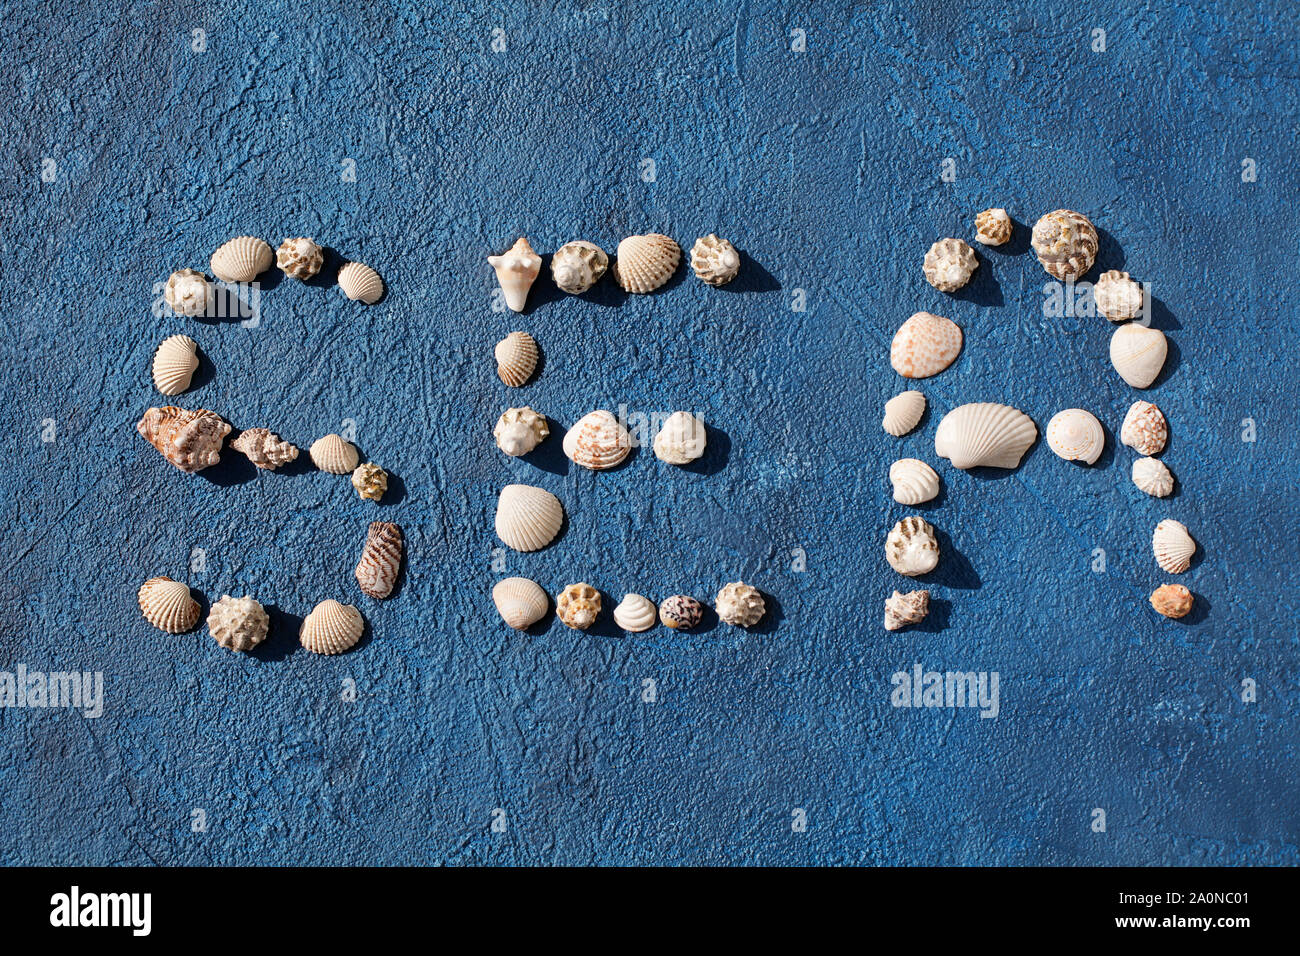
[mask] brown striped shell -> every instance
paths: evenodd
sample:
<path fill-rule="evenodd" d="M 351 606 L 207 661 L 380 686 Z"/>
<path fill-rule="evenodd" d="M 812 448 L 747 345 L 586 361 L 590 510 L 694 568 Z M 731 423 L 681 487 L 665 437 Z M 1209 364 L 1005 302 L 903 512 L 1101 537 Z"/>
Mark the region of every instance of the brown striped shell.
<path fill-rule="evenodd" d="M 355 576 L 362 591 L 370 597 L 380 600 L 386 599 L 393 591 L 399 574 L 404 548 L 403 534 L 399 526 L 393 523 L 377 521 L 370 523 L 363 551 L 355 572 Z"/>

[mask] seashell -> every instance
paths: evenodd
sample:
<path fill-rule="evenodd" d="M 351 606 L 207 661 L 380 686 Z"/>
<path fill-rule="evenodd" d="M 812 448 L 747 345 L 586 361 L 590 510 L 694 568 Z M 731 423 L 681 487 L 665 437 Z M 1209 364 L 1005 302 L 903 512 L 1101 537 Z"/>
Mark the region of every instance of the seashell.
<path fill-rule="evenodd" d="M 1155 559 L 1162 569 L 1171 574 L 1183 573 L 1189 568 L 1191 559 L 1196 551 L 1196 544 L 1185 525 L 1169 518 L 1158 523 L 1153 535 L 1152 544 Z"/>
<path fill-rule="evenodd" d="M 207 621 L 208 628 L 211 635 L 221 647 L 235 651 L 248 651 L 265 640 L 269 627 L 269 616 L 261 604 L 248 595 L 237 599 L 223 594 L 219 601 L 212 603 Z"/>
<path fill-rule="evenodd" d="M 627 237 L 621 241 L 617 249 L 614 270 L 615 279 L 624 290 L 631 293 L 648 293 L 663 286 L 675 272 L 681 260 L 682 251 L 675 241 L 666 235 L 652 233 Z"/>
<path fill-rule="evenodd" d="M 893 487 L 893 497 L 896 502 L 906 505 L 915 505 L 935 499 L 939 491 L 939 476 L 926 462 L 913 458 L 905 458 L 892 463 L 889 472 L 889 479 Z"/>
<path fill-rule="evenodd" d="M 372 463 L 368 462 L 358 466 L 351 474 L 351 483 L 362 499 L 377 501 L 381 500 L 387 489 L 388 481 L 388 475 L 382 468 Z"/>
<path fill-rule="evenodd" d="M 546 417 L 526 406 L 519 408 L 509 408 L 501 416 L 493 432 L 498 447 L 507 455 L 516 457 L 527 454 L 536 448 L 549 434 L 549 427 Z"/>
<path fill-rule="evenodd" d="M 534 372 L 538 359 L 538 349 L 535 341 L 528 333 L 521 331 L 514 331 L 496 345 L 494 355 L 498 366 L 497 371 L 501 381 L 509 387 L 522 387 Z"/>
<path fill-rule="evenodd" d="M 662 461 L 677 465 L 684 465 L 703 456 L 707 441 L 707 430 L 702 420 L 686 411 L 676 411 L 665 420 L 653 443 L 654 454 Z"/>
<path fill-rule="evenodd" d="M 540 620 L 546 613 L 549 606 L 549 598 L 545 591 L 535 582 L 529 579 L 520 577 L 512 577 L 501 580 L 494 585 L 492 592 L 492 599 L 501 617 L 508 626 L 517 630 L 524 630 Z"/>
<path fill-rule="evenodd" d="M 946 238 L 933 243 L 923 260 L 923 270 L 928 283 L 943 292 L 954 292 L 967 284 L 979 263 L 973 250 L 964 240 L 953 238 Z"/>
<path fill-rule="evenodd" d="M 1045 270 L 1060 281 L 1074 280 L 1085 274 L 1094 262 L 1098 246 L 1098 237 L 1094 226 L 1085 216 L 1071 210 L 1059 209 L 1042 216 L 1035 224 L 1032 231 L 1031 244 Z"/>
<path fill-rule="evenodd" d="M 1166 419 L 1155 404 L 1139 400 L 1131 405 L 1122 423 L 1120 435 L 1122 443 L 1134 449 L 1140 454 L 1147 456 L 1157 455 L 1165 448 L 1168 436 L 1168 427 Z"/>
<path fill-rule="evenodd" d="M 231 444 L 231 448 L 241 452 L 257 467 L 268 470 L 273 470 L 295 460 L 299 454 L 299 449 L 288 442 L 281 440 L 279 436 L 265 428 L 255 427 L 243 431 Z"/>
<path fill-rule="evenodd" d="M 1052 451 L 1059 457 L 1068 461 L 1082 461 L 1089 465 L 1095 464 L 1104 449 L 1105 437 L 1104 430 L 1095 416 L 1085 410 L 1072 408 L 1057 413 L 1049 422 L 1046 432 L 1046 440 Z"/>
<path fill-rule="evenodd" d="M 1162 615 L 1172 619 L 1178 619 L 1187 615 L 1192 609 L 1194 602 L 1193 594 L 1184 586 L 1176 584 L 1167 584 L 1159 587 L 1151 595 L 1149 600 L 1153 608 Z"/>
<path fill-rule="evenodd" d="M 150 578 L 138 590 L 138 603 L 144 618 L 153 626 L 167 633 L 178 634 L 190 630 L 198 621 L 201 610 L 200 605 L 192 597 L 188 587 L 165 576 Z"/>
<path fill-rule="evenodd" d="M 311 238 L 299 237 L 284 240 L 276 251 L 276 264 L 286 274 L 294 278 L 305 281 L 315 276 L 320 270 L 323 264 L 323 249 Z"/>
<path fill-rule="evenodd" d="M 183 392 L 189 387 L 194 372 L 199 365 L 196 342 L 188 336 L 179 334 L 170 336 L 162 341 L 155 353 L 152 365 L 152 376 L 156 389 L 166 396 L 174 396 Z"/>
<path fill-rule="evenodd" d="M 1110 359 L 1116 370 L 1127 383 L 1135 388 L 1144 389 L 1151 385 L 1158 376 L 1164 364 L 1168 346 L 1164 333 L 1157 329 L 1135 324 L 1127 324 L 1116 328 L 1110 343 Z"/>
<path fill-rule="evenodd" d="M 925 378 L 938 374 L 951 365 L 961 350 L 963 339 L 961 328 L 949 319 L 926 312 L 917 312 L 902 324 L 891 341 L 890 364 L 904 378 Z"/>
<path fill-rule="evenodd" d="M 890 631 L 898 630 L 908 625 L 919 623 L 928 615 L 930 592 L 926 590 L 914 590 L 904 594 L 895 590 L 890 598 L 885 601 L 884 628 Z"/>
<path fill-rule="evenodd" d="M 1133 483 L 1143 492 L 1153 497 L 1162 498 L 1171 494 L 1174 486 L 1174 478 L 1168 467 L 1155 458 L 1147 457 L 1134 461 L 1131 472 Z"/>
<path fill-rule="evenodd" d="M 897 395 L 886 403 L 882 427 L 888 433 L 896 437 L 901 437 L 914 429 L 923 416 L 927 401 L 921 392 L 914 390 L 908 390 Z"/>
<path fill-rule="evenodd" d="M 1143 312 L 1143 291 L 1141 285 L 1132 279 L 1127 272 L 1111 270 L 1101 274 L 1093 288 L 1093 300 L 1098 311 L 1111 322 L 1121 322 L 1135 318 Z"/>
<path fill-rule="evenodd" d="M 216 278 L 226 282 L 239 283 L 251 282 L 260 274 L 270 268 L 274 258 L 270 245 L 260 238 L 249 236 L 241 236 L 230 240 L 218 248 L 213 254 L 210 261 L 211 272 Z"/>
<path fill-rule="evenodd" d="M 939 546 L 932 526 L 919 516 L 909 516 L 896 523 L 887 536 L 885 548 L 887 561 L 898 573 L 912 577 L 925 574 L 933 570 L 939 562 Z"/>
<path fill-rule="evenodd" d="M 542 549 L 554 540 L 562 525 L 564 514 L 562 505 L 554 495 L 542 488 L 518 484 L 504 486 L 500 494 L 495 519 L 496 534 L 508 546 L 517 551 L 528 552 Z"/>
<path fill-rule="evenodd" d="M 766 609 L 762 594 L 755 588 L 738 581 L 725 584 L 716 597 L 715 608 L 720 620 L 730 625 L 748 628 L 756 624 L 763 616 Z"/>
<path fill-rule="evenodd" d="M 664 600 L 659 607 L 659 619 L 666 626 L 674 629 L 689 630 L 699 624 L 703 616 L 703 606 L 698 600 L 686 595 L 674 595 Z"/>
<path fill-rule="evenodd" d="M 653 627 L 657 620 L 657 606 L 652 602 L 640 594 L 628 593 L 614 610 L 614 620 L 618 627 L 627 632 L 643 632 Z"/>
<path fill-rule="evenodd" d="M 389 522 L 376 521 L 369 524 L 367 536 L 359 562 L 355 570 L 355 577 L 363 593 L 375 599 L 382 600 L 390 596 L 397 582 L 403 555 L 404 545 L 403 535 L 399 526 Z"/>
<path fill-rule="evenodd" d="M 383 296 L 384 284 L 377 272 L 370 267 L 358 262 L 347 262 L 340 269 L 337 275 L 338 285 L 348 299 L 368 305 L 374 304 Z"/>
<path fill-rule="evenodd" d="M 594 623 L 601 609 L 601 596 L 596 589 L 585 583 L 578 583 L 567 586 L 556 599 L 557 616 L 569 627 L 574 629 L 585 630 Z"/>
<path fill-rule="evenodd" d="M 935 434 L 935 454 L 949 459 L 954 467 L 966 469 L 978 466 L 1014 469 L 1037 437 L 1037 428 L 1028 416 L 1013 407 L 995 403 L 970 403 L 949 412 L 940 423 Z"/>
<path fill-rule="evenodd" d="M 211 288 L 205 276 L 196 270 L 186 268 L 172 273 L 165 284 L 164 297 L 166 302 L 175 313 L 188 316 L 198 316 L 206 313 L 211 299 Z"/>
<path fill-rule="evenodd" d="M 595 284 L 607 271 L 609 261 L 606 253 L 599 247 L 587 241 L 577 240 L 567 243 L 553 254 L 551 264 L 552 275 L 557 286 L 563 291 L 570 294 L 581 294 Z"/>
<path fill-rule="evenodd" d="M 173 406 L 149 408 L 136 427 L 137 431 L 170 462 L 183 471 L 192 473 L 218 463 L 223 442 L 232 427 L 213 412 L 206 409 L 188 410 Z"/>
<path fill-rule="evenodd" d="M 1012 221 L 1004 208 L 991 208 L 978 213 L 975 219 L 976 238 L 981 244 L 992 246 L 1002 245 L 1009 240 L 1012 232 Z"/>
<path fill-rule="evenodd" d="M 515 312 L 523 312 L 530 288 L 540 272 L 541 258 L 533 249 L 526 238 L 520 237 L 508 251 L 500 255 L 488 256 L 488 262 L 494 269 L 507 306 Z"/>
<path fill-rule="evenodd" d="M 304 620 L 300 629 L 300 643 L 307 651 L 324 655 L 336 655 L 348 650 L 360 640 L 364 630 L 364 618 L 355 606 L 342 604 L 332 599 L 328 599 L 317 604 Z"/>
<path fill-rule="evenodd" d="M 713 234 L 696 239 L 691 251 L 691 268 L 702 281 L 714 286 L 721 286 L 733 280 L 738 273 L 740 265 L 740 256 L 732 243 Z"/>
<path fill-rule="evenodd" d="M 331 433 L 317 440 L 310 446 L 309 455 L 314 465 L 322 471 L 333 474 L 349 474 L 357 468 L 359 457 L 357 450 L 352 444 L 336 434 Z"/>
<path fill-rule="evenodd" d="M 574 463 L 593 470 L 605 470 L 615 467 L 627 457 L 631 449 L 630 435 L 625 427 L 608 411 L 596 410 L 583 417 L 568 430 L 563 440 L 563 451 Z"/>

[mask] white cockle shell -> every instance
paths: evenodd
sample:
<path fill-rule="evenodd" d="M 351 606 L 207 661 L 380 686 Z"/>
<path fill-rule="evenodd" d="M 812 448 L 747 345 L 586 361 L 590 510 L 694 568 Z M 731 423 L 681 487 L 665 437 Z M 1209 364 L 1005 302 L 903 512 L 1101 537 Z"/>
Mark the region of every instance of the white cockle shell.
<path fill-rule="evenodd" d="M 646 631 L 654 626 L 657 620 L 657 606 L 643 595 L 629 592 L 616 607 L 613 613 L 615 622 L 622 630 L 633 633 Z"/>
<path fill-rule="evenodd" d="M 934 242 L 923 259 L 923 270 L 926 280 L 935 288 L 944 292 L 955 292 L 967 284 L 979 263 L 974 251 L 965 241 L 955 238 L 947 238 Z"/>
<path fill-rule="evenodd" d="M 707 441 L 707 430 L 702 420 L 686 411 L 676 411 L 665 420 L 653 443 L 654 454 L 662 461 L 677 465 L 684 465 L 703 456 Z"/>
<path fill-rule="evenodd" d="M 1081 461 L 1090 465 L 1095 463 L 1104 449 L 1105 433 L 1098 419 L 1087 410 L 1072 408 L 1058 412 L 1049 422 L 1046 431 L 1046 441 L 1053 452 L 1059 457 L 1068 461 Z"/>
<path fill-rule="evenodd" d="M 901 437 L 915 428 L 923 416 L 926 406 L 926 399 L 920 391 L 908 390 L 893 397 L 885 405 L 882 427 L 888 433 L 896 437 Z"/>
<path fill-rule="evenodd" d="M 269 627 L 269 616 L 261 604 L 248 595 L 237 599 L 223 594 L 221 599 L 212 604 L 207 620 L 209 632 L 221 647 L 235 651 L 248 651 L 262 642 L 266 638 Z"/>
<path fill-rule="evenodd" d="M 533 249 L 527 238 L 520 237 L 508 251 L 500 255 L 488 256 L 488 262 L 494 269 L 507 306 L 515 312 L 522 312 L 532 285 L 540 272 L 541 258 Z"/>
<path fill-rule="evenodd" d="M 1157 329 L 1133 323 L 1116 327 L 1110 342 L 1110 359 L 1115 369 L 1129 385 L 1141 389 L 1149 387 L 1158 377 L 1166 359 L 1168 345 L 1164 333 Z"/>
<path fill-rule="evenodd" d="M 1014 469 L 1037 437 L 1037 428 L 1029 417 L 1013 407 L 995 403 L 972 403 L 960 406 L 947 414 L 936 429 L 935 450 L 937 455 L 949 459 L 954 467 L 966 469 L 978 466 Z"/>
<path fill-rule="evenodd" d="M 349 474 L 356 469 L 359 459 L 358 451 L 352 444 L 336 434 L 331 433 L 315 441 L 309 448 L 309 456 L 314 465 L 320 470 L 332 474 Z"/>
<path fill-rule="evenodd" d="M 525 406 L 517 408 L 508 408 L 500 417 L 493 432 L 496 443 L 503 452 L 512 457 L 526 455 L 536 448 L 549 434 L 549 426 L 547 418 L 529 407 Z"/>
<path fill-rule="evenodd" d="M 1173 492 L 1174 478 L 1169 468 L 1163 462 L 1151 457 L 1145 457 L 1134 461 L 1131 471 L 1132 482 L 1143 492 L 1153 497 L 1160 498 L 1167 497 Z"/>
<path fill-rule="evenodd" d="M 199 364 L 197 353 L 197 343 L 191 337 L 181 334 L 176 334 L 164 339 L 155 352 L 152 365 L 152 376 L 156 389 L 166 396 L 175 396 L 185 391 L 190 385 L 193 375 Z"/>
<path fill-rule="evenodd" d="M 549 596 L 535 581 L 521 577 L 510 577 L 497 582 L 492 589 L 492 599 L 502 619 L 508 626 L 517 630 L 524 630 L 543 618 L 549 607 Z"/>
<path fill-rule="evenodd" d="M 651 292 L 663 286 L 675 272 L 681 260 L 682 251 L 676 242 L 666 235 L 652 233 L 627 237 L 617 247 L 614 274 L 617 282 L 626 292 L 642 294 Z"/>
<path fill-rule="evenodd" d="M 894 570 L 906 576 L 919 576 L 934 570 L 939 561 L 939 546 L 932 526 L 919 516 L 909 516 L 896 523 L 887 536 L 885 547 L 887 561 Z"/>
<path fill-rule="evenodd" d="M 1122 443 L 1132 448 L 1142 455 L 1151 456 L 1160 454 L 1165 448 L 1168 437 L 1168 423 L 1160 409 L 1152 403 L 1138 400 L 1131 405 L 1122 423 L 1120 435 Z"/>
<path fill-rule="evenodd" d="M 563 439 L 563 451 L 574 463 L 593 470 L 605 470 L 615 467 L 627 457 L 631 449 L 630 434 L 620 421 L 611 413 L 605 410 L 596 410 L 584 416 L 568 430 Z"/>
<path fill-rule="evenodd" d="M 721 286 L 733 280 L 738 273 L 740 266 L 740 256 L 732 243 L 713 234 L 696 239 L 691 251 L 691 267 L 697 277 L 706 283 L 715 286 Z"/>
<path fill-rule="evenodd" d="M 305 618 L 300 629 L 300 643 L 306 650 L 323 655 L 337 655 L 356 645 L 364 632 L 364 618 L 355 606 L 328 599 L 319 603 Z"/>
<path fill-rule="evenodd" d="M 890 364 L 904 378 L 926 378 L 938 374 L 950 366 L 962 349 L 963 335 L 960 327 L 949 319 L 926 312 L 917 312 L 908 318 L 897 331 L 891 343 Z"/>
<path fill-rule="evenodd" d="M 198 622 L 201 611 L 200 605 L 192 598 L 189 587 L 164 575 L 147 580 L 139 589 L 137 597 L 140 609 L 147 622 L 166 633 L 177 634 L 190 630 Z"/>
<path fill-rule="evenodd" d="M 1186 571 L 1196 550 L 1196 544 L 1185 525 L 1175 520 L 1165 519 L 1158 524 L 1153 534 L 1152 545 L 1155 558 L 1160 567 L 1168 573 L 1178 574 Z"/>
<path fill-rule="evenodd" d="M 495 529 L 498 536 L 506 545 L 517 551 L 529 552 L 543 549 L 554 540 L 562 525 L 564 516 L 563 507 L 554 495 L 542 488 L 518 484 L 504 486 L 500 494 L 495 519 Z"/>
<path fill-rule="evenodd" d="M 494 350 L 498 376 L 503 383 L 510 387 L 522 387 L 532 375 L 537 365 L 539 353 L 536 341 L 527 332 L 513 331 L 498 343 Z"/>
<path fill-rule="evenodd" d="M 357 262 L 347 262 L 340 269 L 337 275 L 338 285 L 348 299 L 368 305 L 374 304 L 382 297 L 384 289 L 383 281 L 375 270 L 364 264 Z"/>
<path fill-rule="evenodd" d="M 893 487 L 893 497 L 896 502 L 906 505 L 914 505 L 930 501 L 938 495 L 940 484 L 938 474 L 926 463 L 916 458 L 904 458 L 893 463 L 889 470 L 889 479 Z"/>
<path fill-rule="evenodd" d="M 240 236 L 227 241 L 214 252 L 210 261 L 210 267 L 213 275 L 224 282 L 241 283 L 251 282 L 260 274 L 270 268 L 275 256 L 269 244 L 260 238 L 249 236 Z"/>
<path fill-rule="evenodd" d="M 568 242 L 552 255 L 551 270 L 556 285 L 564 292 L 576 295 L 585 292 L 604 275 L 608 267 L 608 256 L 598 245 L 582 240 Z"/>

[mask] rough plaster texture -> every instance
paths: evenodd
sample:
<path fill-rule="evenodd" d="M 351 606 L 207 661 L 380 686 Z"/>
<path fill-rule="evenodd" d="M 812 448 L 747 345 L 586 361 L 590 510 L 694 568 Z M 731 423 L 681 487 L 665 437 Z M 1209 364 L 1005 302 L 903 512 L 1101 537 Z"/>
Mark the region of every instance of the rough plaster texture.
<path fill-rule="evenodd" d="M 1297 13 L 1291 6 L 1154 2 L 1061 12 L 1049 3 L 965 5 L 650 4 L 394 5 L 363 17 L 349 4 L 25 4 L 4 18 L 3 340 L 6 528 L 0 589 L 0 668 L 103 670 L 105 715 L 0 709 L 0 863 L 1298 863 L 1295 402 Z M 1173 352 L 1152 397 L 1169 416 L 1178 495 L 1162 503 L 1139 494 L 1113 436 L 1134 394 L 1107 365 L 1107 322 L 1042 316 L 1044 273 L 1025 251 L 1033 218 L 1060 205 L 1086 211 L 1104 232 L 1098 268 L 1126 268 L 1151 285 Z M 358 500 L 345 480 L 312 471 L 257 475 L 234 459 L 198 477 L 169 468 L 132 430 L 156 395 L 147 370 L 156 341 L 179 330 L 197 338 L 206 362 L 182 405 L 212 407 L 239 427 L 267 424 L 301 446 L 352 418 L 363 453 L 391 470 L 394 490 L 381 506 Z M 492 312 L 488 255 L 526 233 L 543 252 L 579 236 L 605 245 L 649 229 L 689 242 L 715 229 L 746 250 L 744 278 L 720 291 L 683 276 L 658 296 L 625 298 L 608 282 L 579 300 L 540 284 L 524 317 Z M 381 270 L 391 291 L 366 310 L 331 286 L 268 278 L 259 328 L 154 315 L 152 285 L 239 234 L 312 236 Z M 502 574 L 532 576 L 551 591 L 585 578 L 614 602 L 625 592 L 712 594 L 740 577 L 766 591 L 773 612 L 759 632 L 571 632 L 554 620 L 522 637 L 501 626 L 486 595 Z M 693 471 L 669 468 L 644 449 L 617 473 L 577 473 L 561 458 L 557 434 L 530 460 L 503 461 L 489 435 L 502 408 L 528 402 L 563 427 L 594 407 L 699 411 L 713 426 L 709 457 Z M 1005 400 L 1044 424 L 1060 407 L 1089 407 L 1107 424 L 1112 444 L 1094 469 L 1059 462 L 1040 440 L 1015 474 L 960 474 L 933 457 L 933 431 L 944 410 L 969 400 Z M 946 490 L 924 513 L 943 533 L 930 622 L 894 635 L 880 628 L 881 602 L 900 581 L 883 561 L 882 536 L 905 511 L 889 500 L 887 464 L 908 453 L 936 463 Z M 273 638 L 251 657 L 224 652 L 205 631 L 166 637 L 142 623 L 135 588 L 155 573 L 183 578 L 207 599 L 250 592 L 274 609 Z M 921 386 L 933 408 L 918 432 L 896 442 L 878 428 L 882 403 L 902 386 L 885 359 L 892 330 L 921 307 L 954 317 L 968 341 L 954 368 Z M 494 494 L 512 479 L 549 487 L 567 504 L 568 532 L 549 550 L 492 567 Z M 1001 673 L 1001 715 L 891 709 L 889 675 L 915 664 Z M 919 262 L 934 238 L 972 235 L 975 211 L 1005 205 L 1018 223 L 1009 248 L 986 252 L 972 287 L 950 298 L 924 284 Z M 1145 598 L 1163 577 L 1149 555 L 1149 531 L 1166 515 L 1184 520 L 1204 549 L 1186 578 L 1201 609 L 1188 623 L 1159 620 Z M 381 605 L 362 597 L 350 575 L 371 519 L 399 521 L 409 538 L 409 571 L 397 597 Z M 316 658 L 295 645 L 300 617 L 325 596 L 359 603 L 372 633 L 347 657 Z M 511 393 L 492 374 L 491 345 L 513 327 L 529 328 L 546 352 L 541 378 Z M 1258 681 L 1258 703 L 1240 701 L 1242 678 Z M 1107 810 L 1106 834 L 1088 828 L 1094 807 Z"/>

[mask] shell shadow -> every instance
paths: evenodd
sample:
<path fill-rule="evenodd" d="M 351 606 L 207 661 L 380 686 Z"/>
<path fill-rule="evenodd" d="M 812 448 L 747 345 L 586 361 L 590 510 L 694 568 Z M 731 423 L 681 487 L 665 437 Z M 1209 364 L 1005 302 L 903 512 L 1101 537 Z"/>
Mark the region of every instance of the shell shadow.
<path fill-rule="evenodd" d="M 975 270 L 970 282 L 950 295 L 952 299 L 984 307 L 1000 307 L 1004 305 L 1004 299 L 999 285 L 985 257 L 981 257 L 981 266 Z"/>
<path fill-rule="evenodd" d="M 1156 328 L 1167 333 L 1173 331 L 1182 329 L 1181 323 L 1168 308 L 1162 300 L 1149 294 L 1149 291 L 1144 289 L 1144 293 L 1148 296 L 1146 303 L 1149 311 L 1150 321 L 1150 327 Z"/>
<path fill-rule="evenodd" d="M 1102 272 L 1112 270 L 1125 270 L 1126 256 L 1122 247 L 1116 238 L 1106 230 L 1098 227 L 1094 224 L 1098 237 L 1098 246 L 1096 258 L 1092 266 L 1084 276 L 1079 276 L 1076 281 L 1082 281 L 1088 276 L 1093 276 L 1092 282 Z"/>
<path fill-rule="evenodd" d="M 721 622 L 716 612 L 711 605 L 705 602 L 701 602 L 703 613 L 699 624 L 687 631 L 681 632 L 688 637 L 700 636 L 714 632 L 721 626 Z M 734 629 L 743 632 L 742 628 Z"/>
<path fill-rule="evenodd" d="M 266 662 L 286 660 L 300 645 L 298 635 L 304 619 L 301 615 L 290 614 L 275 604 L 263 604 L 270 620 L 270 625 L 267 638 L 249 652 L 250 656 Z"/>
<path fill-rule="evenodd" d="M 204 350 L 200 346 L 195 353 L 199 363 L 193 374 L 189 385 L 186 389 L 185 393 L 193 392 L 212 382 L 215 377 L 215 366 Z"/>
<path fill-rule="evenodd" d="M 571 463 L 563 451 L 562 441 L 565 430 L 559 423 L 547 416 L 546 418 L 549 434 L 534 450 L 518 459 L 549 473 L 564 476 L 568 474 Z"/>
<path fill-rule="evenodd" d="M 707 476 L 715 475 L 723 470 L 728 463 L 731 451 L 731 440 L 727 432 L 705 422 L 706 442 L 704 454 L 700 458 L 679 467 L 683 470 Z"/>
<path fill-rule="evenodd" d="M 941 585 L 949 589 L 976 590 L 982 586 L 982 582 L 974 567 L 961 551 L 956 548 L 950 536 L 942 530 L 936 527 L 935 536 L 939 545 L 940 561 L 935 570 L 914 579 L 928 585 Z"/>
<path fill-rule="evenodd" d="M 1165 361 L 1158 376 L 1149 388 L 1157 389 L 1172 377 L 1178 370 L 1182 363 L 1181 350 L 1176 340 L 1166 335 L 1167 350 Z"/>
<path fill-rule="evenodd" d="M 553 257 L 553 253 L 541 255 L 542 260 L 540 270 L 529 291 L 522 314 L 528 314 L 549 304 L 565 298 L 569 295 L 555 284 L 551 268 Z"/>
<path fill-rule="evenodd" d="M 946 599 L 936 598 L 932 594 L 929 603 L 929 610 L 925 619 L 909 629 L 915 631 L 929 633 L 939 633 L 948 627 L 951 614 L 952 603 Z"/>
<path fill-rule="evenodd" d="M 548 595 L 548 603 L 547 610 L 540 619 L 522 631 L 515 631 L 502 621 L 500 615 L 493 604 L 493 611 L 497 621 L 509 631 L 513 631 L 516 634 L 522 633 L 534 637 L 538 637 L 546 633 L 551 628 L 552 624 L 557 618 L 557 614 L 553 595 Z"/>
<path fill-rule="evenodd" d="M 613 611 L 618 602 L 604 588 L 598 588 L 601 598 L 601 610 L 594 623 L 584 632 L 590 635 L 614 639 L 622 639 L 626 633 L 618 626 L 613 617 Z"/>
<path fill-rule="evenodd" d="M 1207 620 L 1213 605 L 1201 594 L 1193 592 L 1194 602 L 1192 610 L 1184 617 L 1180 619 L 1175 619 L 1175 623 L 1179 623 L 1191 626 L 1202 624 Z M 1198 546 L 1198 555 L 1201 550 Z"/>
<path fill-rule="evenodd" d="M 300 447 L 298 456 L 292 460 L 274 470 L 275 475 L 296 476 L 316 471 L 315 466 L 311 460 L 309 452 Z"/>
<path fill-rule="evenodd" d="M 385 508 L 396 506 L 404 501 L 407 496 L 407 489 L 404 480 L 398 473 L 386 469 L 388 477 L 387 487 L 381 499 L 376 503 L 376 507 Z"/>
<path fill-rule="evenodd" d="M 780 624 L 785 618 L 783 606 L 779 599 L 767 592 L 760 591 L 765 603 L 765 616 L 751 628 L 738 630 L 746 630 L 752 634 L 769 635 L 775 632 Z"/>
<path fill-rule="evenodd" d="M 256 317 L 257 313 L 247 296 L 248 290 L 253 284 L 243 284 L 215 281 L 210 283 L 211 296 L 208 307 L 202 315 L 192 317 L 195 321 L 210 325 L 235 322 L 242 322 Z M 260 309 L 260 292 L 266 288 L 265 284 L 257 283 Z"/>
<path fill-rule="evenodd" d="M 196 474 L 218 487 L 229 487 L 247 483 L 256 479 L 259 469 L 245 456 L 227 445 L 223 449 L 218 463 L 198 471 Z"/>
<path fill-rule="evenodd" d="M 1032 227 L 1011 216 L 1012 231 L 1010 239 L 1004 244 L 997 246 L 982 246 L 982 252 L 995 252 L 1004 256 L 1018 256 L 1029 252 L 1031 248 Z"/>
<path fill-rule="evenodd" d="M 318 272 L 310 278 L 303 281 L 304 285 L 315 288 L 328 288 L 337 285 L 337 274 L 341 266 L 345 261 L 339 253 L 331 246 L 321 246 L 322 254 L 322 265 Z M 385 282 L 385 296 L 387 292 L 387 286 Z"/>
<path fill-rule="evenodd" d="M 741 262 L 739 271 L 735 278 L 730 282 L 718 287 L 719 291 L 730 293 L 767 293 L 781 290 L 781 283 L 765 268 L 742 249 L 737 249 Z M 685 256 L 689 269 L 689 250 L 686 250 Z"/>

